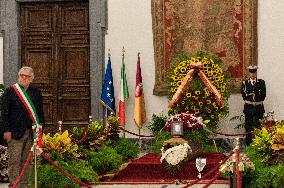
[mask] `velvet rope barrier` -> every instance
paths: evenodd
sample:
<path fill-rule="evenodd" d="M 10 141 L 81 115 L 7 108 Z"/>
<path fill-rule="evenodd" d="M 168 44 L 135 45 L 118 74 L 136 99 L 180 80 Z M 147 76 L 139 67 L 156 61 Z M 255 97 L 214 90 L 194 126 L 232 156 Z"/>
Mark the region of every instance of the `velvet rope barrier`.
<path fill-rule="evenodd" d="M 140 135 L 136 133 L 131 132 L 121 127 L 118 128 L 128 133 L 136 136 L 145 137 L 154 137 L 154 135 Z"/>
<path fill-rule="evenodd" d="M 18 179 L 14 180 L 16 181 L 12 183 L 12 188 L 16 188 L 21 181 L 26 171 L 29 164 L 33 157 L 33 153 L 34 152 L 30 151 L 26 160 L 22 169 L 19 177 L 16 178 Z"/>
<path fill-rule="evenodd" d="M 236 134 L 231 134 L 219 132 L 213 131 L 206 128 L 204 128 L 205 130 L 211 133 L 212 133 L 225 136 L 245 136 L 252 133 L 253 132 L 248 132 Z"/>
<path fill-rule="evenodd" d="M 66 177 L 79 184 L 82 186 L 84 186 L 88 188 L 92 188 L 91 184 L 92 185 L 93 184 L 88 183 L 88 184 L 83 182 L 79 179 L 73 176 L 67 172 L 58 165 L 51 160 L 49 156 L 45 153 L 43 153 L 41 154 L 43 158 L 55 168 L 59 171 Z"/>
<path fill-rule="evenodd" d="M 231 152 L 225 159 L 223 162 L 222 160 L 220 164 L 219 164 L 203 176 L 199 179 L 194 180 L 193 182 L 189 183 L 185 186 L 182 188 L 188 188 L 188 187 L 193 185 L 197 183 L 203 179 L 207 178 L 209 175 L 210 175 L 216 170 L 230 158 L 234 153 L 235 152 Z M 218 171 L 219 173 L 219 170 Z"/>

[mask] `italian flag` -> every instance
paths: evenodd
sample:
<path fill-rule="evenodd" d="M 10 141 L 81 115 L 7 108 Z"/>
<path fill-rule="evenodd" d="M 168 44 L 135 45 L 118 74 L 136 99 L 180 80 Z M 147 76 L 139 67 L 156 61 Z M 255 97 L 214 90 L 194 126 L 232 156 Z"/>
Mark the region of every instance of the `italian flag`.
<path fill-rule="evenodd" d="M 120 125 L 123 126 L 125 125 L 125 102 L 129 97 L 129 95 L 127 81 L 125 69 L 124 57 L 124 53 L 122 56 L 121 77 L 120 84 L 120 94 L 119 105 L 118 120 Z"/>

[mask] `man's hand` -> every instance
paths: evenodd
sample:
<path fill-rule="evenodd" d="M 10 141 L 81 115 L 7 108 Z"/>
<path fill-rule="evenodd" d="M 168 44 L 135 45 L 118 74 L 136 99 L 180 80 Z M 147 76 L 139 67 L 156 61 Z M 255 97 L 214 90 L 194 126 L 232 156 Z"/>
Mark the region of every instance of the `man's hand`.
<path fill-rule="evenodd" d="M 5 132 L 4 135 L 4 140 L 8 141 L 7 142 L 11 140 L 11 132 Z"/>

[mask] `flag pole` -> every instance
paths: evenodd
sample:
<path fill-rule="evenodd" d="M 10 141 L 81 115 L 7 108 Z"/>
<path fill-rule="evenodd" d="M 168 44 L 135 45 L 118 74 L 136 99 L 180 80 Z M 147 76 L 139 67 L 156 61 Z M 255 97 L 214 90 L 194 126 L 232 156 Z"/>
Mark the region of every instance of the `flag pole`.
<path fill-rule="evenodd" d="M 141 129 L 139 127 L 139 146 L 140 150 L 142 146 L 141 135 Z"/>
<path fill-rule="evenodd" d="M 123 134 L 123 138 L 125 138 L 125 126 L 124 124 Z"/>
<path fill-rule="evenodd" d="M 125 49 L 123 45 L 122 52 L 122 57 L 124 61 L 125 52 Z M 126 126 L 124 122 L 123 136 L 124 139 L 125 137 L 125 128 Z M 124 102 L 125 102 L 125 101 L 124 100 Z M 124 113 L 125 113 L 125 112 L 124 111 Z"/>
<path fill-rule="evenodd" d="M 139 148 L 141 149 L 142 144 L 141 137 L 141 129 L 139 128 L 138 127 L 139 131 Z M 140 53 L 139 50 L 137 56 L 140 57 Z"/>
<path fill-rule="evenodd" d="M 143 123 L 145 123 L 146 114 L 145 113 L 145 108 L 144 99 L 143 88 L 141 71 L 140 62 L 140 53 L 138 50 L 137 56 L 137 60 L 136 79 L 135 95 L 134 114 L 134 120 L 139 130 L 139 135 L 138 133 L 139 139 L 139 146 L 140 150 L 142 148 L 141 129 L 143 127 Z"/>
<path fill-rule="evenodd" d="M 105 118 L 105 122 L 107 123 L 108 114 L 108 110 L 109 109 L 105 108 L 105 114 L 104 112 Z M 108 58 L 109 60 L 111 56 L 110 49 L 111 48 L 108 48 Z"/>

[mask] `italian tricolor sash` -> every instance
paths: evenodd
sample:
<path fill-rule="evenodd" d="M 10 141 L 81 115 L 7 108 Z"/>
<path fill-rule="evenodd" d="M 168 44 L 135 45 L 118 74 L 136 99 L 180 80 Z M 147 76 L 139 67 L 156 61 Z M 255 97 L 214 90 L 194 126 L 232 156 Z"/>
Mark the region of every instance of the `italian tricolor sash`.
<path fill-rule="evenodd" d="M 38 149 L 39 148 L 42 148 L 42 124 L 40 124 L 39 118 L 35 108 L 32 101 L 24 89 L 19 83 L 16 83 L 12 85 L 12 87 L 22 102 L 26 108 L 33 123 L 32 129 L 33 129 L 34 134 L 34 138 L 37 144 Z"/>

